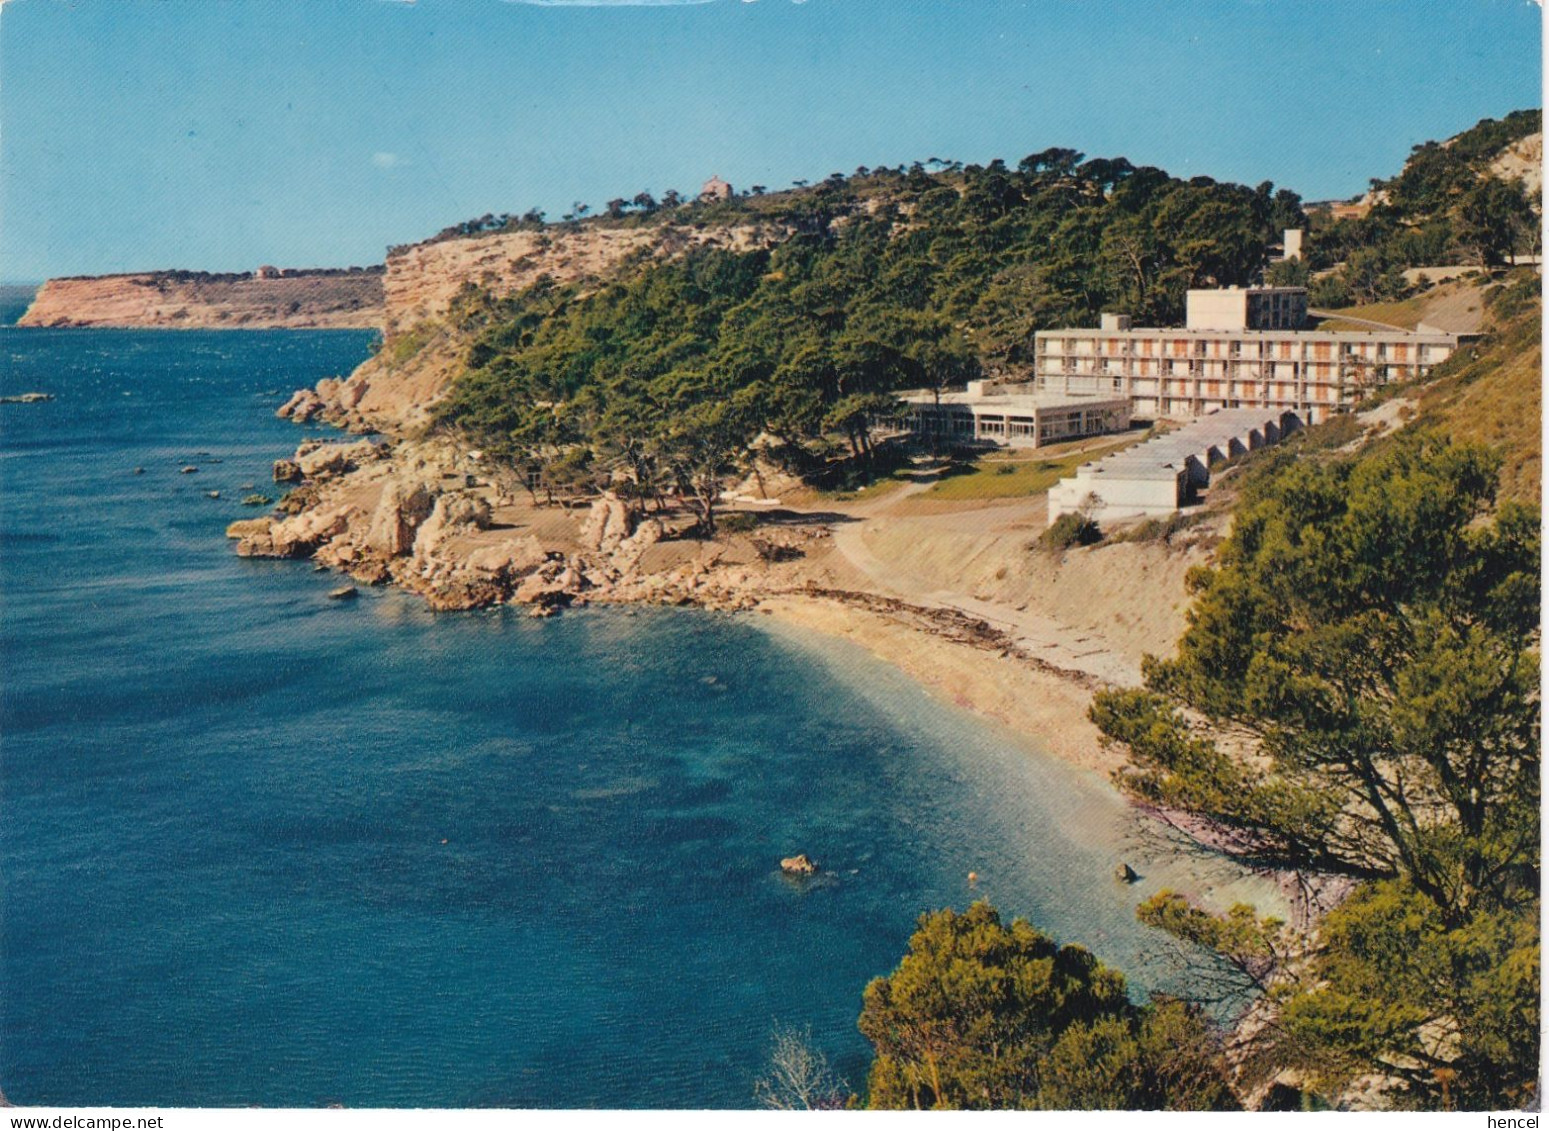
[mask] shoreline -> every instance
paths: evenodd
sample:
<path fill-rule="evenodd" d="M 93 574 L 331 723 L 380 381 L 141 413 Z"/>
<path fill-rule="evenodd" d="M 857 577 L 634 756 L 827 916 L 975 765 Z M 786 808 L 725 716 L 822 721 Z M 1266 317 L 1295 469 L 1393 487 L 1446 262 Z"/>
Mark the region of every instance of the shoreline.
<path fill-rule="evenodd" d="M 1000 725 L 1027 748 L 1105 777 L 1122 765 L 1122 758 L 1102 748 L 1095 725 L 1085 716 L 1091 689 L 1076 682 L 1071 673 L 1056 674 L 1036 668 L 1017 658 L 919 631 L 890 616 L 820 597 L 786 593 L 770 595 L 760 602 L 757 611 L 787 625 L 848 641 L 907 675 L 930 696 Z"/>
<path fill-rule="evenodd" d="M 533 617 L 591 604 L 661 604 L 761 615 L 853 642 L 900 670 L 933 696 L 1004 726 L 1054 758 L 1107 776 L 1124 763 L 1104 746 L 1086 714 L 1094 691 L 1138 680 L 1139 659 L 1088 629 L 1063 624 L 1047 610 L 979 591 L 965 579 L 959 594 L 900 571 L 877 577 L 878 556 L 862 544 L 867 529 L 954 559 L 963 539 L 999 538 L 998 551 L 1026 554 L 1021 514 L 990 506 L 981 517 L 1005 524 L 1007 532 L 937 530 L 939 515 L 894 529 L 887 524 L 913 489 L 845 505 L 827 499 L 763 500 L 741 512 L 754 518 L 753 530 L 702 540 L 685 536 L 686 514 L 633 514 L 611 493 L 575 509 L 541 505 L 514 493 L 479 452 L 461 449 L 446 439 L 380 441 L 346 436 L 332 442 L 308 440 L 274 466 L 275 485 L 291 488 L 273 514 L 234 522 L 226 529 L 239 555 L 310 560 L 366 585 L 390 584 L 417 595 L 438 611 L 525 604 Z M 347 384 L 330 381 L 291 396 L 278 414 L 302 422 L 320 418 L 360 429 L 361 423 L 334 410 Z M 1009 572 L 992 554 L 983 568 L 999 580 Z M 1087 597 L 1087 578 L 1064 581 Z M 1171 571 L 1181 579 L 1186 559 Z"/>
<path fill-rule="evenodd" d="M 1044 512 L 1042 496 L 951 510 L 909 506 L 920 485 L 844 504 L 792 490 L 788 499 L 729 494 L 754 517 L 761 540 L 739 533 L 703 540 L 684 537 L 685 513 L 632 514 L 611 493 L 572 509 L 521 498 L 481 456 L 444 439 L 360 439 L 364 431 L 380 437 L 389 421 L 352 410 L 361 398 L 353 378 L 297 392 L 278 412 L 300 423 L 320 418 L 352 430 L 333 442 L 304 441 L 291 458 L 276 460 L 275 481 L 297 488 L 274 516 L 233 522 L 227 532 L 241 555 L 306 559 L 368 585 L 393 585 L 444 611 L 517 604 L 538 618 L 589 605 L 663 605 L 735 613 L 855 645 L 907 677 L 926 695 L 998 729 L 1024 752 L 1094 776 L 1152 843 L 1172 842 L 1160 858 L 1170 886 L 1221 910 L 1241 897 L 1301 922 L 1316 918 L 1328 905 L 1322 885 L 1292 874 L 1257 868 L 1224 852 L 1206 830 L 1148 811 L 1111 784 L 1123 754 L 1105 746 L 1087 712 L 1096 689 L 1139 684 L 1140 651 L 1165 651 L 1182 633 L 1186 573 L 1208 553 L 1212 531 L 1181 548 L 1127 544 L 1100 547 L 1108 557 L 1033 555 L 1029 512 Z M 1073 625 L 1059 614 L 1073 609 L 1087 616 Z"/>

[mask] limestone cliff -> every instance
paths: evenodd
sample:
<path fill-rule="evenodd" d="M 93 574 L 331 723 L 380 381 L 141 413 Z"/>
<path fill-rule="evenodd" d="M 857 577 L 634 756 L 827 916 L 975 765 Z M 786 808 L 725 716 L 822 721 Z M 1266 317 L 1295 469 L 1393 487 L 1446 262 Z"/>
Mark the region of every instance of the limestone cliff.
<path fill-rule="evenodd" d="M 185 272 L 156 272 L 49 280 L 38 293 L 18 325 L 45 327 L 243 328 L 339 329 L 380 327 L 383 314 L 383 271 L 379 269 L 289 272 L 266 277 Z"/>
<path fill-rule="evenodd" d="M 610 228 L 589 225 L 568 229 L 556 226 L 540 231 L 517 231 L 471 237 L 435 240 L 415 245 L 389 255 L 385 283 L 386 319 L 384 328 L 390 336 L 442 315 L 454 295 L 469 282 L 501 295 L 525 289 L 546 274 L 558 283 L 603 276 L 627 257 L 639 253 L 667 255 L 704 243 L 740 250 L 769 241 L 770 234 L 758 227 L 700 228 L 667 225 L 630 228 Z"/>
<path fill-rule="evenodd" d="M 1541 192 L 1543 182 L 1543 135 L 1541 131 L 1521 138 L 1504 149 L 1490 165 L 1490 172 L 1503 179 L 1510 180 L 1520 179 L 1529 193 Z"/>
<path fill-rule="evenodd" d="M 468 283 L 501 296 L 521 291 L 546 276 L 558 283 L 602 280 L 630 258 L 675 256 L 695 246 L 712 245 L 738 250 L 775 244 L 787 234 L 773 225 L 757 224 L 739 227 L 650 226 L 631 228 L 590 225 L 433 240 L 390 253 L 384 280 L 384 341 L 380 350 L 344 382 L 325 381 L 285 406 L 284 415 L 305 420 L 318 414 L 347 427 L 402 436 L 419 434 L 430 423 L 432 411 L 462 368 L 466 344 L 446 325 L 445 316 L 454 297 Z"/>

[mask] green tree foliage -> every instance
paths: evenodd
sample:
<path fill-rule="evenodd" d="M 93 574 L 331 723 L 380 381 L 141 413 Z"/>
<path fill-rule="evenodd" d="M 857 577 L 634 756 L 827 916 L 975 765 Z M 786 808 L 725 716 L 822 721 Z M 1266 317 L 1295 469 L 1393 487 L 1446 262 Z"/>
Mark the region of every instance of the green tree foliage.
<path fill-rule="evenodd" d="M 1135 763 L 1124 783 L 1145 797 L 1208 813 L 1250 832 L 1259 850 L 1286 861 L 1373 877 L 1406 876 L 1452 920 L 1465 918 L 1475 903 L 1536 889 L 1538 782 L 1537 658 L 1539 543 L 1537 515 L 1511 503 L 1492 513 L 1496 461 L 1484 450 L 1420 434 L 1402 437 L 1371 455 L 1328 462 L 1286 462 L 1249 492 L 1216 569 L 1199 572 L 1190 580 L 1197 597 L 1176 660 L 1147 662 L 1148 691 L 1100 695 L 1093 714 L 1107 735 L 1129 744 Z M 1173 704 L 1186 705 L 1260 740 L 1264 764 L 1231 756 L 1189 731 Z"/>
<path fill-rule="evenodd" d="M 1300 1068 L 1308 1080 L 1329 1092 L 1370 1071 L 1400 1082 L 1399 1101 L 1418 1107 L 1484 1109 L 1523 1107 L 1533 1098 L 1539 1073 L 1540 955 L 1537 903 L 1477 911 L 1463 926 L 1449 925 L 1434 902 L 1403 880 L 1368 885 L 1329 915 L 1322 928 L 1322 940 L 1307 970 L 1275 995 L 1283 1002 L 1275 1031 L 1274 1054 L 1280 1063 Z"/>
<path fill-rule="evenodd" d="M 1537 230 L 1535 207 L 1520 183 L 1509 183 L 1492 176 L 1487 177 L 1463 194 L 1457 209 L 1459 242 L 1477 262 L 1484 266 L 1502 265 L 1520 249 L 1531 247 L 1531 234 Z"/>
<path fill-rule="evenodd" d="M 980 901 L 961 914 L 949 910 L 923 915 L 898 970 L 868 985 L 859 1027 L 877 1051 L 868 1082 L 870 1108 L 1001 1109 L 1230 1109 L 1237 1106 L 1222 1076 L 1220 1055 L 1212 1032 L 1197 1012 L 1173 1000 L 1137 1008 L 1128 1001 L 1124 978 L 1077 945 L 1061 947 L 1019 918 L 1004 926 L 994 908 Z"/>
<path fill-rule="evenodd" d="M 1513 503 L 1495 505 L 1496 459 L 1487 451 L 1418 431 L 1392 439 L 1361 455 L 1322 461 L 1282 452 L 1250 484 L 1217 565 L 1190 578 L 1197 598 L 1175 659 L 1146 661 L 1147 689 L 1099 693 L 1091 714 L 1105 735 L 1128 746 L 1132 764 L 1118 776 L 1122 786 L 1149 802 L 1205 814 L 1237 834 L 1239 849 L 1284 866 L 1340 871 L 1367 883 L 1324 927 L 1309 965 L 1293 962 L 1282 926 L 1243 909 L 1211 917 L 1164 892 L 1141 915 L 1178 936 L 1215 948 L 1274 996 L 1282 1014 L 1277 1054 L 1325 1081 L 1347 1080 L 1363 1070 L 1402 1080 L 1416 1103 L 1489 1106 L 1524 1093 L 1536 1067 L 1540 776 L 1538 670 L 1540 545 L 1538 513 Z"/>

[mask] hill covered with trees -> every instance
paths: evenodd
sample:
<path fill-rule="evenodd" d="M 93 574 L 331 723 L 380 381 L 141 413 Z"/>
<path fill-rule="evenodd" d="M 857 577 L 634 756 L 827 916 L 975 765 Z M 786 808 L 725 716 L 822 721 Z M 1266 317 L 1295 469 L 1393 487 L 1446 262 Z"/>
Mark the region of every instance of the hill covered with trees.
<path fill-rule="evenodd" d="M 1528 1104 L 1537 1086 L 1540 976 L 1539 279 L 1499 265 L 1532 245 L 1522 226 L 1538 205 L 1524 187 L 1496 174 L 1499 152 L 1540 128 L 1538 111 L 1484 123 L 1449 143 L 1421 147 L 1363 218 L 1314 217 L 1307 263 L 1271 266 L 1268 277 L 1354 298 L 1396 296 L 1406 267 L 1469 262 L 1495 273 L 1482 289 L 1490 332 L 1403 395 L 1406 426 L 1368 440 L 1358 419 L 1338 418 L 1258 457 L 1240 472 L 1231 532 L 1191 581 L 1194 603 L 1175 657 L 1147 662 L 1145 686 L 1097 694 L 1091 719 L 1129 759 L 1117 783 L 1138 800 L 1205 824 L 1238 854 L 1272 868 L 1341 880 L 1352 894 L 1318 923 L 1290 926 L 1240 906 L 1220 915 L 1167 891 L 1138 908 L 1145 922 L 1217 955 L 1244 1007 L 1234 1034 L 1215 1029 L 1198 1002 L 1129 1002 L 1120 973 L 988 908 L 926 916 L 898 968 L 868 989 L 859 1023 L 876 1051 L 865 1101 L 877 1107 L 1229 1107 L 1241 1103 L 1340 1103 L 1357 1093 L 1392 1107 L 1489 1109 Z M 981 373 L 1024 373 L 1033 330 L 1124 309 L 1144 322 L 1178 322 L 1188 287 L 1257 282 L 1281 230 L 1306 220 L 1297 195 L 1266 184 L 1251 189 L 1050 149 L 1018 162 L 858 171 L 790 192 L 702 202 L 619 199 L 602 216 L 560 223 L 653 230 L 658 251 L 684 230 L 757 228 L 760 239 L 629 256 L 604 278 L 541 279 L 511 295 L 468 284 L 436 331 L 458 346 L 461 370 L 436 420 L 554 492 L 608 485 L 641 508 L 674 494 L 695 506 L 708 534 L 721 484 L 760 454 L 818 481 L 839 468 L 874 470 L 884 459 L 872 436 L 901 387 L 944 387 Z M 531 216 L 476 222 L 478 233 L 544 223 Z M 386 342 L 384 355 L 413 355 L 413 335 Z"/>
<path fill-rule="evenodd" d="M 798 472 L 817 475 L 835 454 L 870 461 L 872 428 L 894 410 L 890 394 L 900 388 L 954 385 L 983 372 L 1017 372 L 1030 361 L 1033 332 L 1044 326 L 1090 322 L 1104 309 L 1122 309 L 1152 323 L 1178 321 L 1190 286 L 1248 284 L 1258 277 L 1280 229 L 1304 223 L 1298 196 L 1286 190 L 1172 178 L 1161 170 L 1055 148 L 1007 165 L 869 170 L 787 193 L 692 204 L 588 221 L 597 224 L 759 225 L 785 234 L 771 246 L 742 251 L 703 246 L 667 260 L 642 257 L 602 286 L 542 283 L 503 299 L 470 285 L 453 305 L 449 319 L 469 345 L 466 372 L 440 410 L 440 419 L 499 455 L 561 480 L 621 469 L 644 497 L 672 487 L 688 495 L 746 458 L 755 436 L 772 438 L 772 453 Z"/>
<path fill-rule="evenodd" d="M 1402 297 L 1409 289 L 1402 272 L 1408 268 L 1449 265 L 1501 266 L 1516 256 L 1541 253 L 1539 218 L 1542 212 L 1542 188 L 1502 167 L 1502 158 L 1514 145 L 1542 131 L 1542 110 L 1518 110 L 1499 120 L 1487 119 L 1445 142 L 1430 141 L 1416 147 L 1398 176 L 1371 181 L 1370 209 L 1362 216 L 1340 216 L 1325 208 L 1311 211 L 1304 269 L 1289 264 L 1277 267 L 1271 277 L 1284 283 L 1305 283 L 1311 270 L 1314 306 L 1335 307 Z"/>

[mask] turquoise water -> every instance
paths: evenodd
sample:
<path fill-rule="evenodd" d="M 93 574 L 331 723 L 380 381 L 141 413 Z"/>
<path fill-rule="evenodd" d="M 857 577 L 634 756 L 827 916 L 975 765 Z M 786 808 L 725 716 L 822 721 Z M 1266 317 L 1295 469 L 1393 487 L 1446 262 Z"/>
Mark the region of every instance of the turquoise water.
<path fill-rule="evenodd" d="M 46 405 L 0 405 L 0 796 L 0 1088 L 22 1104 L 749 1107 L 775 1024 L 804 1027 L 856 1086 L 864 1079 L 867 1048 L 854 1026 L 865 981 L 895 966 L 920 910 L 968 903 L 967 872 L 983 876 L 977 892 L 1126 968 L 1141 989 L 1167 979 L 1132 908 L 1143 893 L 1108 879 L 1127 818 L 1104 786 L 927 697 L 903 676 L 846 647 L 746 619 L 675 610 L 585 610 L 540 622 L 506 611 L 434 615 L 403 594 L 372 590 L 350 605 L 325 599 L 335 581 L 303 564 L 236 559 L 221 532 L 248 511 L 237 502 L 304 433 L 272 413 L 290 389 L 352 368 L 370 344 L 361 333 L 47 331 L 0 330 L 4 392 L 52 391 Z M 776 861 L 800 850 L 823 862 L 826 874 L 810 884 L 784 880 Z"/>

